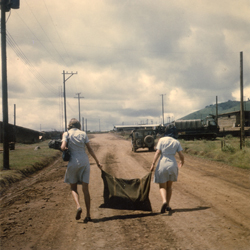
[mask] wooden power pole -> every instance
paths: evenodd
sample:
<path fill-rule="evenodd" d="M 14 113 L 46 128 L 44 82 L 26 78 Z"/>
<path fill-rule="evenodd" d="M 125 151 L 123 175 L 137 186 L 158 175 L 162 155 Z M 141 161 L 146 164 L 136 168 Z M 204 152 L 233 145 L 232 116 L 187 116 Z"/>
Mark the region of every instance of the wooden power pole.
<path fill-rule="evenodd" d="M 218 98 L 216 95 L 216 123 L 218 127 Z"/>
<path fill-rule="evenodd" d="M 241 127 L 240 144 L 240 148 L 241 150 L 244 144 L 244 107 L 243 102 L 244 104 L 243 95 L 243 52 L 240 52 L 240 121 Z"/>
<path fill-rule="evenodd" d="M 81 122 L 82 126 L 82 131 L 84 131 L 84 117 L 82 117 L 82 124 Z"/>
<path fill-rule="evenodd" d="M 80 99 L 85 97 L 80 97 L 80 94 L 82 93 L 77 93 L 75 94 L 79 96 L 78 97 L 74 97 L 74 98 L 78 98 L 78 104 L 79 118 L 79 122 L 81 122 L 81 118 L 80 105 Z"/>
<path fill-rule="evenodd" d="M 8 121 L 8 97 L 7 76 L 7 66 L 6 45 L 6 17 L 5 12 L 7 11 L 6 8 L 7 1 L 6 0 L 2 0 L 1 3 L 1 43 L 2 63 L 2 102 L 3 122 L 3 169 L 8 171 L 9 167 L 9 140 Z"/>
<path fill-rule="evenodd" d="M 164 95 L 167 95 L 165 94 L 161 94 L 162 98 L 162 117 L 163 127 L 164 125 Z"/>
<path fill-rule="evenodd" d="M 6 16 L 5 12 L 10 11 L 10 9 L 19 9 L 19 0 L 14 0 L 10 1 L 6 0 L 2 0 L 0 1 L 1 7 L 1 42 L 2 64 L 2 99 L 3 121 L 3 169 L 5 170 L 9 170 L 9 139 L 8 118 L 8 96 L 7 77 L 7 72 L 6 39 Z"/>
<path fill-rule="evenodd" d="M 65 84 L 68 79 L 75 74 L 77 74 L 77 72 L 75 73 L 71 72 L 71 73 L 66 72 L 63 70 L 63 83 L 64 99 L 64 109 L 65 125 L 65 131 L 67 131 L 67 120 L 66 105 L 66 89 Z M 66 79 L 65 80 L 65 75 L 68 75 L 66 74 L 71 75 Z"/>

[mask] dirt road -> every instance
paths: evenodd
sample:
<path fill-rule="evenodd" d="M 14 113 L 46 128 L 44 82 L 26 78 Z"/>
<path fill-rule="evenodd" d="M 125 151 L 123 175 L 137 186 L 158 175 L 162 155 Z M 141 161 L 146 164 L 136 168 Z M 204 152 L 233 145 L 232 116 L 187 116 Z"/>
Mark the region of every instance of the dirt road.
<path fill-rule="evenodd" d="M 185 155 L 185 165 L 180 171 L 178 182 L 174 183 L 171 207 L 175 210 L 171 213 L 160 214 L 161 200 L 157 184 L 151 183 L 150 198 L 153 212 L 100 208 L 103 203 L 103 184 L 100 171 L 94 163 L 94 159 L 90 158 L 91 166 L 90 188 L 91 200 L 91 208 L 93 221 L 86 224 L 75 220 L 75 206 L 68 185 L 62 183 L 67 164 L 60 159 L 52 165 L 44 169 L 38 173 L 10 187 L 1 197 L 1 249 L 132 249 L 227 249 L 238 249 L 245 250 L 250 249 L 250 186 L 249 171 L 238 169 L 212 162 Z M 136 178 L 141 178 L 148 173 L 154 153 L 146 150 L 139 150 L 135 153 L 131 151 L 130 142 L 117 137 L 112 134 L 100 134 L 91 139 L 91 143 L 98 157 L 104 165 L 104 170 L 114 176 L 127 179 Z M 81 200 L 83 201 L 82 193 L 80 193 Z"/>

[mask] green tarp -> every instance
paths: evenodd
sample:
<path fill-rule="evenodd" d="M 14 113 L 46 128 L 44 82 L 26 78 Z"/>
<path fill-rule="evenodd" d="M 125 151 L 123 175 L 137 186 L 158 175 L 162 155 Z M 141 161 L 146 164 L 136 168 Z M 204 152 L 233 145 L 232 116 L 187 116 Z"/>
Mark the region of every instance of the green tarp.
<path fill-rule="evenodd" d="M 102 207 L 120 209 L 128 209 L 137 210 L 152 211 L 151 205 L 149 199 L 149 195 L 151 179 L 151 172 L 142 178 L 132 179 L 125 179 L 117 178 L 109 174 L 102 170 L 102 177 L 104 185 L 104 204 L 100 206 Z"/>

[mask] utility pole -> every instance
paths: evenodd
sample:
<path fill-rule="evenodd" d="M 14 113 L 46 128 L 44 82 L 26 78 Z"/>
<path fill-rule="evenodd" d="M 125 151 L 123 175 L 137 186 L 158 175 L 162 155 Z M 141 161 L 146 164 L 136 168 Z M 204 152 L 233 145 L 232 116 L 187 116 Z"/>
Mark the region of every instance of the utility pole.
<path fill-rule="evenodd" d="M 8 121 L 8 98 L 7 77 L 7 67 L 6 46 L 6 17 L 5 12 L 7 11 L 6 8 L 7 1 L 5 0 L 1 0 L 1 44 L 2 64 L 2 103 L 3 123 L 3 169 L 6 170 L 10 169 L 9 166 L 9 140 Z"/>
<path fill-rule="evenodd" d="M 86 127 L 85 125 L 86 129 L 86 134 L 87 132 L 87 118 L 86 121 L 85 120 L 86 123 Z"/>
<path fill-rule="evenodd" d="M 14 104 L 14 143 L 16 143 L 16 104 Z"/>
<path fill-rule="evenodd" d="M 167 94 L 161 94 L 162 98 L 162 115 L 163 127 L 164 125 L 164 100 L 163 96 Z"/>
<path fill-rule="evenodd" d="M 59 126 L 61 132 L 63 129 L 63 119 L 64 121 L 63 114 L 63 109 L 64 111 L 63 102 L 63 93 L 62 86 L 60 86 L 59 89 L 59 96 L 60 100 L 59 105 L 60 121 Z"/>
<path fill-rule="evenodd" d="M 240 104 L 240 119 L 241 129 L 240 144 L 240 148 L 241 150 L 244 143 L 244 108 L 243 101 L 244 103 L 243 96 L 243 52 L 240 52 L 240 99 L 241 97 Z"/>
<path fill-rule="evenodd" d="M 7 1 L 9 0 L 2 0 L 0 1 L 1 7 L 1 44 L 2 66 L 2 97 L 3 129 L 3 170 L 9 170 L 9 144 L 8 113 L 8 96 L 7 77 L 7 72 L 6 39 L 6 17 L 5 12 L 10 11 L 10 9 L 19 9 L 19 4 L 20 4 L 19 0 Z"/>
<path fill-rule="evenodd" d="M 80 94 L 82 93 L 77 93 L 75 94 L 79 96 L 78 97 L 74 97 L 74 98 L 78 98 L 78 103 L 79 117 L 79 122 L 81 122 L 80 109 L 80 99 L 85 97 L 80 97 Z"/>
<path fill-rule="evenodd" d="M 84 131 L 84 117 L 82 117 L 82 124 L 81 122 L 82 126 L 82 131 Z"/>
<path fill-rule="evenodd" d="M 216 123 L 218 127 L 218 98 L 216 95 Z"/>
<path fill-rule="evenodd" d="M 64 96 L 64 109 L 65 125 L 65 131 L 67 131 L 67 122 L 66 107 L 66 91 L 65 84 L 67 80 L 75 74 L 77 74 L 77 72 L 75 73 L 71 72 L 71 73 L 66 72 L 63 70 L 63 80 Z M 69 75 L 70 76 L 66 79 L 65 80 L 65 75 Z"/>
<path fill-rule="evenodd" d="M 16 123 L 16 104 L 14 104 L 14 123 L 13 123 L 15 127 Z"/>

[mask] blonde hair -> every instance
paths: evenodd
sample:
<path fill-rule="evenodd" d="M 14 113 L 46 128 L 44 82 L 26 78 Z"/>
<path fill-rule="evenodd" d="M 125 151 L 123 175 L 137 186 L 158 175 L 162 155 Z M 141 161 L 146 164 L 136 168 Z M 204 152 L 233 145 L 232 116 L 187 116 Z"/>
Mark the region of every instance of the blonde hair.
<path fill-rule="evenodd" d="M 77 119 L 73 118 L 72 118 L 69 123 L 68 125 L 68 129 L 75 128 L 80 129 L 81 128 L 81 124 L 80 123 Z"/>

